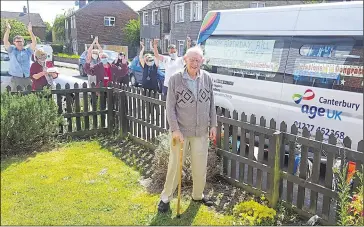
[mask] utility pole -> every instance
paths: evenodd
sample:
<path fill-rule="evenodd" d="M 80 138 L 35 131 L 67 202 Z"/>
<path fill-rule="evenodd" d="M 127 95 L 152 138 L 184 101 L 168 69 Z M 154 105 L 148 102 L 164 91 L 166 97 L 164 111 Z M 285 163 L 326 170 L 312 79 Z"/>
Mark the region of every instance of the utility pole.
<path fill-rule="evenodd" d="M 29 10 L 30 12 L 29 7 L 29 0 L 27 0 L 27 7 L 28 19 L 28 23 L 32 22 L 30 20 L 30 15 Z"/>

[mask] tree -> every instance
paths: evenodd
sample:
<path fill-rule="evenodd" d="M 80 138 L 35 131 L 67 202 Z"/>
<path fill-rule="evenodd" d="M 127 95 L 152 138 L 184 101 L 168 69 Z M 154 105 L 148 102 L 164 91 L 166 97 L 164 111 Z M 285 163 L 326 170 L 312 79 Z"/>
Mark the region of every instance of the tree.
<path fill-rule="evenodd" d="M 65 22 L 64 22 L 66 18 L 64 15 L 57 15 L 53 24 L 53 30 L 52 28 L 53 34 L 53 42 L 64 43 L 65 39 L 65 25 L 64 27 Z"/>
<path fill-rule="evenodd" d="M 137 20 L 133 19 L 127 23 L 123 29 L 126 41 L 128 42 L 130 46 L 135 47 L 139 46 L 140 40 L 140 19 Z"/>
<path fill-rule="evenodd" d="M 45 40 L 48 42 L 52 42 L 52 26 L 49 24 L 51 23 L 45 22 L 46 28 L 46 33 Z"/>
<path fill-rule="evenodd" d="M 13 38 L 17 35 L 25 36 L 29 36 L 29 33 L 27 29 L 26 25 L 19 21 L 14 19 L 10 19 L 6 20 L 1 20 L 1 40 L 3 39 L 5 31 L 6 31 L 6 24 L 8 21 L 11 27 L 9 38 L 9 42 L 11 43 L 13 42 Z"/>

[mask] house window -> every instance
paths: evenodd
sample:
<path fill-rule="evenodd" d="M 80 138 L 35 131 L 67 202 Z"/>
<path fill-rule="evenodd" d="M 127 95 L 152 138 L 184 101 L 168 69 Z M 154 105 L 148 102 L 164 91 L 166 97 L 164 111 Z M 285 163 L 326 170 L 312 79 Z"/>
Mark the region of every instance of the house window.
<path fill-rule="evenodd" d="M 72 28 L 75 29 L 76 27 L 76 25 L 75 16 L 71 16 L 71 30 Z"/>
<path fill-rule="evenodd" d="M 175 22 L 177 23 L 184 22 L 184 3 L 180 3 L 182 4 L 176 4 L 175 7 Z"/>
<path fill-rule="evenodd" d="M 170 40 L 168 39 L 164 39 L 163 51 L 164 53 L 168 53 L 168 47 L 170 44 Z"/>
<path fill-rule="evenodd" d="M 152 13 L 152 25 L 159 25 L 159 10 L 153 10 Z"/>
<path fill-rule="evenodd" d="M 178 40 L 178 48 L 177 46 L 178 50 L 178 54 L 179 56 L 183 56 L 184 54 L 184 42 L 186 41 L 182 40 Z"/>
<path fill-rule="evenodd" d="M 250 8 L 258 8 L 265 7 L 265 3 L 263 2 L 251 2 L 250 4 Z"/>
<path fill-rule="evenodd" d="M 148 12 L 143 12 L 143 25 L 148 25 Z"/>
<path fill-rule="evenodd" d="M 192 1 L 191 4 L 191 21 L 198 21 L 202 20 L 202 1 Z"/>
<path fill-rule="evenodd" d="M 105 16 L 104 19 L 104 26 L 115 26 L 115 17 L 113 17 Z"/>

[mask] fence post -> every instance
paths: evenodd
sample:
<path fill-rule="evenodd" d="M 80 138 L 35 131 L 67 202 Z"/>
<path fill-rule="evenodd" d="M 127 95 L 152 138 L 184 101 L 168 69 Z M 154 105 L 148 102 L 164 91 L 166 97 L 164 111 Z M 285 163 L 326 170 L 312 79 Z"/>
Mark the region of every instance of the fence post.
<path fill-rule="evenodd" d="M 113 89 L 109 87 L 107 87 L 107 93 L 108 109 L 108 132 L 111 134 L 113 131 L 114 123 L 113 125 L 114 120 L 113 115 L 114 111 L 113 104 Z"/>
<path fill-rule="evenodd" d="M 269 165 L 272 169 L 271 180 L 272 184 L 270 190 L 270 204 L 272 208 L 276 208 L 279 198 L 279 189 L 281 174 L 280 166 L 281 140 L 282 136 L 281 132 L 278 131 L 273 134 L 271 146 L 274 146 L 268 151 L 274 153 L 274 156 L 272 153 L 271 157 L 273 157 L 269 160 Z"/>
<path fill-rule="evenodd" d="M 119 99 L 119 126 L 120 130 L 119 135 L 123 138 L 126 136 L 129 131 L 128 128 L 127 109 L 127 103 L 125 90 L 124 90 L 119 93 L 120 94 Z"/>

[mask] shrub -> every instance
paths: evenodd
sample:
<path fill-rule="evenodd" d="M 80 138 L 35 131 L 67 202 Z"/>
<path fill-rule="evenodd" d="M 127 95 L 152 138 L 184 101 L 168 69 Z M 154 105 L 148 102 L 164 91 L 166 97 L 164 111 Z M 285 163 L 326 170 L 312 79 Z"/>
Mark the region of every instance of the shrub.
<path fill-rule="evenodd" d="M 57 54 L 56 55 L 56 56 L 64 58 L 77 59 L 81 58 L 80 57 L 79 55 L 71 54 L 59 53 Z"/>
<path fill-rule="evenodd" d="M 262 205 L 257 202 L 253 200 L 249 200 L 251 201 L 247 201 L 237 204 L 233 209 L 233 214 L 240 219 L 240 225 L 251 225 L 249 226 L 258 225 L 274 225 L 275 220 L 276 212 L 275 210 L 264 205 Z"/>
<path fill-rule="evenodd" d="M 63 51 L 63 45 L 61 44 L 51 44 L 52 50 L 53 48 L 53 53 L 56 54 L 64 52 Z"/>
<path fill-rule="evenodd" d="M 31 152 L 50 141 L 57 132 L 58 125 L 61 123 L 61 119 L 58 115 L 57 110 L 57 106 L 53 99 L 47 99 L 39 96 L 50 95 L 49 91 L 44 92 L 46 93 L 25 95 L 15 94 L 11 94 L 7 92 L 2 92 L 1 97 L 1 155 L 14 155 L 20 153 L 24 153 Z"/>
<path fill-rule="evenodd" d="M 358 178 L 359 184 L 354 193 L 352 197 L 350 197 L 350 188 L 351 190 L 350 182 L 347 178 L 348 168 L 347 162 L 341 169 L 337 168 L 334 168 L 334 173 L 337 174 L 338 180 L 337 184 L 338 188 L 338 207 L 337 211 L 339 220 L 338 221 L 338 225 L 343 226 L 364 226 L 364 210 L 363 205 L 364 183 L 364 175 L 362 172 L 364 168 L 363 166 L 358 167 L 359 171 L 357 170 L 355 174 L 352 179 Z"/>
<path fill-rule="evenodd" d="M 23 36 L 24 40 L 25 43 L 29 43 L 29 45 L 32 41 L 31 42 L 31 37 L 29 36 Z M 40 38 L 36 36 L 36 40 L 38 44 L 41 43 L 41 42 Z"/>
<path fill-rule="evenodd" d="M 158 147 L 156 148 L 154 157 L 152 161 L 152 165 L 151 170 L 153 174 L 151 175 L 152 181 L 148 188 L 153 192 L 160 192 L 163 188 L 165 181 L 168 168 L 169 155 L 170 151 L 170 136 L 167 134 L 162 134 L 157 137 L 158 143 Z M 217 155 L 215 150 L 210 148 L 208 152 L 208 159 L 206 180 L 211 182 L 220 172 L 221 165 L 220 160 Z M 192 181 L 191 160 L 190 155 L 187 154 L 186 161 L 183 166 L 182 183 L 184 185 L 192 185 Z"/>

